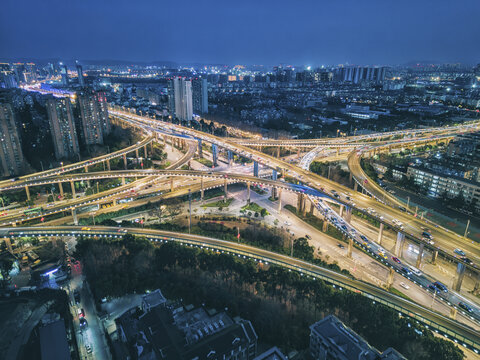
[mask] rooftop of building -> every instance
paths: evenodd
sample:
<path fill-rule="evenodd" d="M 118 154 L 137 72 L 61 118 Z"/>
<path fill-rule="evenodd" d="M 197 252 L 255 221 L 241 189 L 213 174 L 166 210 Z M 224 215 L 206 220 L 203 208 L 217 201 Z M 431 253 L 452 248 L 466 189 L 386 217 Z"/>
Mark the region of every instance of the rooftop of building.
<path fill-rule="evenodd" d="M 71 359 L 69 346 L 67 340 L 65 325 L 64 321 L 65 320 L 61 319 L 50 323 L 40 328 L 39 332 L 40 338 L 41 358 L 46 360 L 48 359 L 63 360 L 67 360 Z"/>
<path fill-rule="evenodd" d="M 260 354 L 253 359 L 254 360 L 287 360 L 287 358 L 281 351 L 278 347 L 275 346 Z"/>

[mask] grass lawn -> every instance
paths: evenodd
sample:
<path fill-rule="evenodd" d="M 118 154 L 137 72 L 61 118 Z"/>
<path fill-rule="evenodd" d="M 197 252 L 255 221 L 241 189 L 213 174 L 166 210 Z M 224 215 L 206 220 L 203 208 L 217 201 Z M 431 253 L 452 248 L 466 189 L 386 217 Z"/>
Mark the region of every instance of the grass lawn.
<path fill-rule="evenodd" d="M 199 158 L 195 160 L 202 164 L 210 168 L 213 166 L 212 160 L 211 162 L 210 160 L 203 158 Z"/>
<path fill-rule="evenodd" d="M 232 198 L 228 198 L 225 203 L 223 200 L 218 200 L 218 201 L 202 205 L 202 207 L 206 208 L 207 207 L 211 207 L 220 208 L 227 207 L 235 200 Z"/>

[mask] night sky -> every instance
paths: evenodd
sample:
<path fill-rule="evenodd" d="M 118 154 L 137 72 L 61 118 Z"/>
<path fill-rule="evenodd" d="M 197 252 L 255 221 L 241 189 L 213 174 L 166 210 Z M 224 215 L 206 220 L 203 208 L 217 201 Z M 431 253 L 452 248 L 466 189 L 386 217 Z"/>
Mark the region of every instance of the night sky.
<path fill-rule="evenodd" d="M 239 1 L 219 0 L 139 0 L 133 1 L 113 0 L 3 0 L 0 9 L 0 57 L 4 59 L 27 58 L 46 58 L 103 60 L 108 59 L 136 61 L 173 61 L 183 63 L 265 64 L 270 65 L 284 63 L 314 65 L 347 63 L 354 64 L 401 64 L 412 61 L 430 61 L 480 63 L 480 0 L 337 0 L 323 1 L 243 0 Z"/>

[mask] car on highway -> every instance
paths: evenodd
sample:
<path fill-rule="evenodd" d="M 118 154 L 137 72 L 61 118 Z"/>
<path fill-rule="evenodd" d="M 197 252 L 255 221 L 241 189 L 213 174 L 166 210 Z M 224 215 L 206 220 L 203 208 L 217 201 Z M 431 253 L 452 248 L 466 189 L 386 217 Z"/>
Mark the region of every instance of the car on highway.
<path fill-rule="evenodd" d="M 384 259 L 388 259 L 387 255 L 384 253 L 386 252 L 380 251 L 379 250 L 378 255 Z"/>
<path fill-rule="evenodd" d="M 85 346 L 87 354 L 91 354 L 93 350 L 92 351 L 92 346 L 88 344 L 86 345 Z"/>
<path fill-rule="evenodd" d="M 427 231 L 423 231 L 422 233 L 422 237 L 425 239 L 429 240 L 433 240 L 433 236 L 428 232 Z"/>
<path fill-rule="evenodd" d="M 463 302 L 459 302 L 458 306 L 464 310 L 468 312 L 473 312 L 473 308 L 467 304 Z"/>
<path fill-rule="evenodd" d="M 434 282 L 433 284 L 439 291 L 448 292 L 448 288 L 443 284 L 438 281 Z"/>
<path fill-rule="evenodd" d="M 410 288 L 408 285 L 403 282 L 400 282 L 400 286 L 407 290 Z"/>
<path fill-rule="evenodd" d="M 403 212 L 407 212 L 407 209 L 405 207 L 401 206 L 399 206 L 398 209 Z"/>
<path fill-rule="evenodd" d="M 466 263 L 472 265 L 473 263 L 474 262 L 467 257 L 462 257 L 461 260 Z"/>
<path fill-rule="evenodd" d="M 80 328 L 86 328 L 88 325 L 88 323 L 86 319 L 84 318 L 86 317 L 81 317 L 79 320 L 79 324 Z"/>
<path fill-rule="evenodd" d="M 402 269 L 401 269 L 403 273 L 404 273 L 408 276 L 412 275 L 412 273 L 410 269 L 406 267 L 402 267 Z"/>
<path fill-rule="evenodd" d="M 396 258 L 398 257 L 392 256 L 392 260 L 397 263 L 400 264 L 401 264 L 401 263 L 400 259 Z"/>
<path fill-rule="evenodd" d="M 364 235 L 360 235 L 360 237 L 364 242 L 368 242 L 368 238 Z"/>
<path fill-rule="evenodd" d="M 337 246 L 342 249 L 346 248 L 345 247 L 343 244 L 339 243 L 338 242 Z"/>
<path fill-rule="evenodd" d="M 306 234 L 305 237 L 306 239 L 311 240 L 312 239 L 310 235 Z"/>
<path fill-rule="evenodd" d="M 79 318 L 85 317 L 85 313 L 83 308 L 79 308 L 77 311 Z"/>
<path fill-rule="evenodd" d="M 348 231 L 347 226 L 343 224 L 342 226 L 341 224 L 341 229 L 345 231 L 346 233 Z"/>
<path fill-rule="evenodd" d="M 455 253 L 461 256 L 465 256 L 466 255 L 464 251 L 458 248 L 456 248 L 455 250 L 454 248 L 454 253 Z"/>

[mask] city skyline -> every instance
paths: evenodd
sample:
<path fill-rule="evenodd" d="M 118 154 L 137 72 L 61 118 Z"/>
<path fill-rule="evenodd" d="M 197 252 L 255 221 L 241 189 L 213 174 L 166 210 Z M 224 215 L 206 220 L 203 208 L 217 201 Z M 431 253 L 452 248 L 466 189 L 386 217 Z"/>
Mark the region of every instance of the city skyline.
<path fill-rule="evenodd" d="M 49 6 L 31 1 L 27 7 L 8 0 L 0 17 L 0 41 L 3 45 L 3 58 L 74 58 L 97 60 L 115 59 L 134 62 L 171 61 L 179 63 L 272 64 L 284 63 L 312 65 L 347 63 L 354 64 L 401 64 L 411 62 L 450 62 L 475 63 L 480 56 L 480 51 L 472 45 L 479 41 L 480 25 L 474 20 L 480 6 L 476 1 L 466 1 L 459 7 L 448 1 L 436 2 L 434 7 L 424 2 L 404 2 L 398 4 L 375 1 L 359 4 L 346 0 L 334 4 L 310 2 L 296 9 L 286 2 L 266 2 L 259 4 L 246 3 L 231 5 L 213 1 L 209 6 L 192 2 L 183 6 L 145 1 L 134 7 L 126 1 L 117 2 L 114 7 L 95 3 L 95 12 L 91 12 L 92 4 L 88 1 L 81 4 L 68 4 L 52 1 Z M 19 22 L 17 18 L 5 15 L 14 13 L 22 14 L 23 21 Z M 85 26 L 83 19 L 88 19 L 89 26 Z"/>

